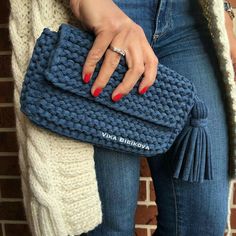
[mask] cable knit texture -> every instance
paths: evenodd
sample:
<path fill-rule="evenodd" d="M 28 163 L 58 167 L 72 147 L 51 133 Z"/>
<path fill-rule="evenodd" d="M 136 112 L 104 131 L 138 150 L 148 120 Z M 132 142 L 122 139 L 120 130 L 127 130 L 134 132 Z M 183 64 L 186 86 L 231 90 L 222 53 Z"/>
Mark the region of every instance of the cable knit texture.
<path fill-rule="evenodd" d="M 36 236 L 61 236 L 81 234 L 94 228 L 97 224 L 101 223 L 102 214 L 96 179 L 93 156 L 94 150 L 92 145 L 74 141 L 51 133 L 32 124 L 27 120 L 19 109 L 19 95 L 22 88 L 22 83 L 36 39 L 38 38 L 44 27 L 49 27 L 56 30 L 62 22 L 66 22 L 70 20 L 71 14 L 67 1 L 56 1 L 26 0 L 22 1 L 18 0 L 11 0 L 11 12 L 9 25 L 11 38 L 13 46 L 12 66 L 15 83 L 14 94 L 14 98 L 16 118 L 17 135 L 19 146 L 19 161 L 21 172 L 22 187 L 27 220 L 28 220 L 32 234 Z"/>
<path fill-rule="evenodd" d="M 16 125 L 19 148 L 19 162 L 21 170 L 22 188 L 27 219 L 29 223 L 33 235 L 62 236 L 77 234 L 85 232 L 101 222 L 101 213 L 100 202 L 97 190 L 97 186 L 93 160 L 93 145 L 77 142 L 62 137 L 37 127 L 28 121 L 19 109 L 19 97 L 23 80 L 35 42 L 44 27 L 48 27 L 53 30 L 57 31 L 59 25 L 63 22 L 70 22 L 76 26 L 76 21 L 71 12 L 68 0 L 10 0 L 11 4 L 10 26 L 10 36 L 13 44 L 12 63 L 13 74 L 15 83 L 14 92 L 14 98 L 16 118 Z M 225 85 L 225 92 L 227 95 L 227 109 L 229 125 L 230 145 L 230 192 L 228 204 L 229 208 L 228 221 L 228 235 L 230 235 L 230 203 L 232 195 L 233 185 L 232 181 L 236 176 L 236 85 L 234 79 L 234 73 L 232 63 L 230 56 L 229 45 L 225 25 L 223 4 L 223 0 L 199 0 L 202 5 L 204 13 L 208 20 L 213 39 L 218 55 L 220 67 L 223 75 L 222 79 Z"/>

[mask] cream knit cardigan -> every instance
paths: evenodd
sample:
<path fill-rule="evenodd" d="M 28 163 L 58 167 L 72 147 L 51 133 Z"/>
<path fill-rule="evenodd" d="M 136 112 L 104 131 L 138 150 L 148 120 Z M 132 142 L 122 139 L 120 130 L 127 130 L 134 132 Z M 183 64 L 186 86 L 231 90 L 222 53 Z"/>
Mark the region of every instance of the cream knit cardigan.
<path fill-rule="evenodd" d="M 24 204 L 26 215 L 32 234 L 36 236 L 57 236 L 78 235 L 93 229 L 102 222 L 102 206 L 99 196 L 93 157 L 94 150 L 92 145 L 68 139 L 40 128 L 29 122 L 25 116 L 20 112 L 19 99 L 22 83 L 36 39 L 38 38 L 44 27 L 48 27 L 55 31 L 62 22 L 68 22 L 76 24 L 76 20 L 73 16 L 69 6 L 69 0 L 10 0 L 11 6 L 11 12 L 9 22 L 10 35 L 13 46 L 12 59 L 12 66 L 14 81 L 14 103 L 15 107 L 17 136 L 19 147 L 19 163 L 21 171 L 21 178 Z M 228 235 L 230 235 L 230 204 L 233 186 L 232 180 L 236 177 L 236 85 L 234 81 L 234 73 L 230 56 L 229 45 L 227 34 L 224 23 L 223 0 L 199 0 L 202 5 L 204 13 L 208 20 L 215 46 L 217 51 L 221 69 L 223 74 L 223 79 L 227 96 L 228 112 L 230 131 L 230 184 L 228 204 Z"/>

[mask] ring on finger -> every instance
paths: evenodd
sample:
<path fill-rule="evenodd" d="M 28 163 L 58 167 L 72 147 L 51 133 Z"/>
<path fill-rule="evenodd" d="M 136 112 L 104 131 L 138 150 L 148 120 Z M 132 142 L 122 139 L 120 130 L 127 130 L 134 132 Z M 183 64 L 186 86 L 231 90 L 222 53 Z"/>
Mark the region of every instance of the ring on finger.
<path fill-rule="evenodd" d="M 115 47 L 111 45 L 109 45 L 109 49 L 110 49 L 115 52 L 121 55 L 121 56 L 125 56 L 126 54 L 125 50 L 121 49 L 122 48 Z"/>

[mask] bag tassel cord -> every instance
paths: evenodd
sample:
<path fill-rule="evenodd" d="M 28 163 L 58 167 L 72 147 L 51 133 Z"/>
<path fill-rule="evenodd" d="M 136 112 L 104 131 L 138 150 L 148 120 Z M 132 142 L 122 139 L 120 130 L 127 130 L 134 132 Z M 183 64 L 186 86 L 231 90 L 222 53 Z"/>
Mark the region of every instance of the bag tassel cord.
<path fill-rule="evenodd" d="M 213 179 L 212 163 L 211 144 L 211 140 L 207 125 L 208 110 L 206 105 L 196 95 L 195 103 L 191 111 L 190 121 L 189 125 L 185 126 L 175 141 L 173 145 L 172 153 L 174 162 L 174 172 L 173 177 L 179 179 L 191 182 L 202 182 L 206 179 L 211 180 Z"/>

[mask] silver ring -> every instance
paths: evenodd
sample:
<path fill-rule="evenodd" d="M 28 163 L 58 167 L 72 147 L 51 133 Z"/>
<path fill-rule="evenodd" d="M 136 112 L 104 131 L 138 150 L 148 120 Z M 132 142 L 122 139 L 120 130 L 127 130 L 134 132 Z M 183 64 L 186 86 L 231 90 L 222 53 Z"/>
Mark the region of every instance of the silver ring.
<path fill-rule="evenodd" d="M 115 47 L 114 47 L 111 45 L 109 45 L 109 48 L 113 51 L 123 56 L 127 55 L 126 54 L 126 52 L 122 49 Z"/>

